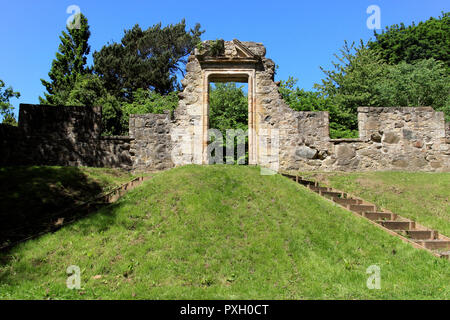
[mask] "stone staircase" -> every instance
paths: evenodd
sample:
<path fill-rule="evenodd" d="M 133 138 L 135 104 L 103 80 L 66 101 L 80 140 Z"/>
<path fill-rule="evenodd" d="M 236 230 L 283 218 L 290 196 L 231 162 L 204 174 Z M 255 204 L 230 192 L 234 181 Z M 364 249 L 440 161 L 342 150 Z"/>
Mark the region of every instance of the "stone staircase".
<path fill-rule="evenodd" d="M 439 233 L 438 231 L 430 229 L 402 216 L 383 209 L 358 197 L 349 194 L 329 187 L 320 186 L 318 182 L 307 179 L 297 176 L 286 174 L 282 175 L 306 187 L 331 201 L 355 214 L 368 220 L 375 225 L 389 233 L 398 237 L 417 248 L 425 250 L 436 256 L 450 260 L 450 238 Z"/>

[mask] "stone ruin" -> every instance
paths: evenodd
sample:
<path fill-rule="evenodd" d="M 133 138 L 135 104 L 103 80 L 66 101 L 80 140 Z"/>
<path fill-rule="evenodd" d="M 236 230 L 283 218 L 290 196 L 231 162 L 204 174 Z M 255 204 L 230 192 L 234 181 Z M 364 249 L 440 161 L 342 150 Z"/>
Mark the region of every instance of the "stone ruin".
<path fill-rule="evenodd" d="M 249 164 L 272 168 L 275 164 L 277 170 L 362 171 L 379 170 L 450 171 L 450 126 L 444 122 L 444 113 L 435 111 L 430 107 L 391 107 L 387 108 L 363 107 L 358 108 L 359 139 L 329 139 L 329 112 L 308 112 L 292 110 L 283 100 L 274 81 L 275 65 L 271 59 L 265 57 L 266 49 L 261 43 L 233 41 L 221 42 L 206 41 L 189 56 L 178 107 L 173 113 L 130 115 L 129 137 L 101 137 L 101 108 L 59 107 L 21 105 L 19 116 L 19 128 L 0 126 L 1 164 L 80 165 L 120 167 L 141 171 L 160 170 L 187 164 L 208 164 L 209 87 L 211 82 L 242 82 L 248 84 L 248 144 Z M 213 50 L 217 44 L 221 45 L 219 51 Z"/>

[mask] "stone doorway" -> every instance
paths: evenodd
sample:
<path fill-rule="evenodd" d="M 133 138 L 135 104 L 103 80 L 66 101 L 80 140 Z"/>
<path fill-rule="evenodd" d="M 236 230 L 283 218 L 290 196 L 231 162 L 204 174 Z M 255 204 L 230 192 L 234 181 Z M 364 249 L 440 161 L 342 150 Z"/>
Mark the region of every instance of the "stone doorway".
<path fill-rule="evenodd" d="M 204 163 L 212 163 L 211 151 L 208 147 L 208 144 L 211 148 L 211 132 L 207 133 L 209 129 L 215 129 L 220 131 L 224 144 L 231 143 L 233 146 L 233 161 L 230 162 L 231 158 L 226 153 L 226 147 L 222 147 L 224 163 L 255 164 L 256 162 L 252 155 L 251 148 L 255 145 L 252 134 L 255 130 L 254 125 L 254 112 L 255 107 L 253 103 L 253 96 L 251 82 L 255 79 L 251 77 L 250 72 L 242 73 L 234 73 L 228 74 L 211 72 L 205 75 L 205 82 L 208 87 L 207 96 L 204 105 L 204 110 L 206 126 L 202 126 L 206 132 L 203 132 L 203 139 L 202 146 L 206 145 L 206 149 L 203 149 L 204 159 Z M 235 130 L 239 128 L 231 126 L 227 127 L 215 126 L 212 123 L 212 112 L 213 108 L 211 99 L 212 87 L 217 84 L 225 85 L 236 84 L 239 91 L 243 91 L 247 101 L 245 108 L 246 108 L 245 123 L 248 126 L 244 129 L 244 133 L 247 137 L 245 145 L 244 155 L 244 160 L 238 161 L 239 156 L 236 143 L 238 140 L 242 140 L 242 131 L 237 132 L 241 135 L 233 138 L 233 142 L 227 140 L 230 138 L 226 134 L 225 130 Z M 240 123 L 242 123 L 242 113 L 240 116 Z M 245 155 L 247 151 L 247 158 Z"/>
<path fill-rule="evenodd" d="M 260 142 L 270 136 L 272 125 L 267 122 L 268 118 L 264 109 L 266 103 L 280 99 L 277 91 L 277 87 L 273 80 L 275 65 L 271 60 L 265 58 L 265 49 L 263 45 L 255 42 L 241 42 L 236 39 L 232 41 L 224 41 L 221 46 L 219 41 L 206 41 L 196 48 L 189 58 L 186 67 L 187 72 L 182 82 L 184 89 L 180 96 L 179 107 L 175 110 L 174 125 L 171 130 L 172 152 L 172 159 L 175 165 L 192 164 L 209 164 L 208 154 L 209 92 L 210 83 L 219 82 L 233 82 L 246 83 L 248 87 L 248 165 L 264 165 L 270 162 L 277 161 L 278 153 L 271 158 L 266 156 L 268 148 Z"/>

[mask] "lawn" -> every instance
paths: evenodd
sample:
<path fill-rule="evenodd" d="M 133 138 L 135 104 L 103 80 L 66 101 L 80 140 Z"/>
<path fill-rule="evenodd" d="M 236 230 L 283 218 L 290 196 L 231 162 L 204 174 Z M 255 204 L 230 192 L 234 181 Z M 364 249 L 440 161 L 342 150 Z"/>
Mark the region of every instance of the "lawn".
<path fill-rule="evenodd" d="M 363 198 L 393 212 L 416 221 L 426 226 L 439 231 L 446 236 L 450 236 L 450 173 L 398 172 L 368 172 L 366 173 L 304 173 L 303 176 L 309 176 L 321 181 L 325 184 L 334 188 L 354 194 Z"/>
<path fill-rule="evenodd" d="M 48 224 L 62 215 L 54 216 L 59 212 L 89 200 L 100 193 L 108 191 L 132 179 L 133 175 L 128 172 L 116 169 L 77 167 L 45 167 L 34 166 L 30 167 L 6 167 L 0 168 L 0 246 L 37 233 Z"/>
<path fill-rule="evenodd" d="M 186 166 L 160 173 L 128 193 L 117 202 L 87 217 L 56 232 L 22 244 L 0 255 L 0 299 L 425 299 L 450 299 L 450 270 L 448 261 L 437 258 L 422 250 L 418 250 L 337 206 L 281 175 L 263 176 L 257 167 L 215 165 L 211 166 Z M 66 268 L 76 264 L 81 270 L 81 290 L 69 290 L 66 286 Z M 372 264 L 381 268 L 381 290 L 369 290 L 365 284 L 369 276 L 366 271 Z"/>

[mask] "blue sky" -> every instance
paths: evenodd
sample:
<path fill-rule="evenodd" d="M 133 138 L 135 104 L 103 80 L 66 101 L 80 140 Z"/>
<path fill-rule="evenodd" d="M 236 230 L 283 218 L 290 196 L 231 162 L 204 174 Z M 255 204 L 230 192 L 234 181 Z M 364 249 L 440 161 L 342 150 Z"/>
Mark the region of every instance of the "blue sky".
<path fill-rule="evenodd" d="M 288 1 L 243 0 L 239 1 L 177 1 L 129 0 L 125 1 L 81 0 L 39 0 L 1 0 L 0 19 L 0 37 L 2 45 L 0 51 L 0 78 L 17 91 L 21 91 L 21 98 L 11 100 L 17 111 L 19 103 L 38 103 L 38 96 L 43 94 L 44 88 L 40 82 L 40 78 L 46 78 L 59 44 L 59 36 L 70 14 L 66 13 L 67 6 L 78 5 L 89 21 L 92 35 L 90 39 L 91 53 L 99 49 L 109 41 L 120 41 L 124 30 L 136 24 L 146 28 L 160 22 L 164 25 L 178 22 L 184 17 L 189 27 L 199 22 L 205 31 L 202 40 L 222 38 L 228 40 L 236 38 L 242 41 L 254 41 L 264 43 L 267 49 L 267 56 L 275 61 L 279 66 L 277 79 L 287 79 L 290 75 L 299 79 L 298 85 L 306 89 L 311 89 L 323 76 L 319 66 L 330 67 L 333 56 L 343 44 L 345 40 L 356 41 L 360 39 L 369 40 L 373 35 L 373 31 L 367 28 L 366 23 L 368 16 L 366 9 L 371 5 L 378 5 L 381 10 L 381 28 L 402 22 L 406 24 L 426 20 L 432 16 L 437 17 L 444 11 L 449 11 L 450 4 L 449 0 L 382 0 L 304 1 L 300 0 Z M 90 56 L 89 64 L 93 63 Z"/>

